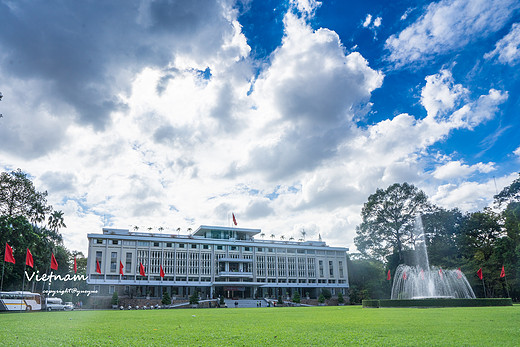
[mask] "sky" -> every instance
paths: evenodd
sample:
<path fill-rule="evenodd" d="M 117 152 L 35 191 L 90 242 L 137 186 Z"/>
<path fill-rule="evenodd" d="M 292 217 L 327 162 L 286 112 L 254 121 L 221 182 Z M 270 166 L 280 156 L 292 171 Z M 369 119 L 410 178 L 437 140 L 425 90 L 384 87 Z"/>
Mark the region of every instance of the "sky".
<path fill-rule="evenodd" d="M 0 0 L 0 135 L 0 171 L 26 171 L 39 191 L 48 191 L 48 203 L 65 214 L 64 244 L 71 250 L 87 251 L 87 233 L 100 233 L 103 226 L 149 232 L 184 233 L 201 225 L 229 226 L 232 212 L 241 228 L 260 228 L 268 236 L 300 239 L 303 230 L 308 240 L 321 238 L 330 245 L 349 247 L 354 252 L 355 227 L 361 222 L 360 212 L 369 195 L 396 183 L 409 182 L 424 191 L 434 205 L 473 212 L 492 205 L 494 195 L 518 177 L 520 158 L 520 2 L 512 0 L 389 1 L 291 0 L 206 0 L 76 1 Z"/>

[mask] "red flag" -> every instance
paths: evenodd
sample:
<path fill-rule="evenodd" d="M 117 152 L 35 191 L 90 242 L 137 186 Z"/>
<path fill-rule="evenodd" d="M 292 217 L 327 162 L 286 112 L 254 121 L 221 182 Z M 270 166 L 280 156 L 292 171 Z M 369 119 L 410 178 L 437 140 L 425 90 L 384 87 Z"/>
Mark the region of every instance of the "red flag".
<path fill-rule="evenodd" d="M 123 275 L 123 268 L 124 268 L 122 263 L 120 260 L 120 264 L 119 271 L 120 275 Z"/>
<path fill-rule="evenodd" d="M 76 256 L 74 259 L 74 273 L 77 273 L 77 265 Z"/>
<path fill-rule="evenodd" d="M 503 265 L 502 267 L 500 275 L 500 279 L 501 278 L 505 277 L 505 269 Z"/>
<path fill-rule="evenodd" d="M 32 269 L 34 265 L 34 263 L 33 258 L 31 253 L 29 249 L 27 247 L 26 258 L 26 265 L 31 267 Z"/>
<path fill-rule="evenodd" d="M 6 243 L 4 259 L 4 262 L 10 262 L 14 264 L 15 264 L 15 260 L 13 255 L 13 251 L 11 247 Z"/>
<path fill-rule="evenodd" d="M 406 280 L 407 279 L 407 275 L 406 272 L 403 272 L 403 279 Z"/>
<path fill-rule="evenodd" d="M 56 270 L 58 270 L 58 264 L 55 257 L 53 253 L 51 253 L 51 269 Z"/>
<path fill-rule="evenodd" d="M 233 221 L 234 225 L 237 226 L 237 223 L 234 213 L 232 213 Z"/>
<path fill-rule="evenodd" d="M 477 275 L 481 281 L 483 278 L 482 270 L 481 268 L 477 271 Z"/>
<path fill-rule="evenodd" d="M 98 260 L 96 260 L 96 272 L 100 274 L 101 274 L 101 272 L 100 265 Z"/>
<path fill-rule="evenodd" d="M 457 271 L 457 278 L 460 279 L 462 278 L 462 272 L 460 266 Z"/>
<path fill-rule="evenodd" d="M 421 280 L 424 280 L 425 278 L 424 271 L 422 268 L 420 274 Z"/>
<path fill-rule="evenodd" d="M 146 276 L 145 274 L 145 270 L 143 265 L 141 264 L 143 263 L 140 263 L 139 272 L 141 276 Z"/>
<path fill-rule="evenodd" d="M 387 280 L 391 280 L 391 274 L 390 270 L 388 270 L 387 275 Z"/>
<path fill-rule="evenodd" d="M 439 274 L 441 278 L 442 280 L 443 278 L 443 273 L 441 267 L 439 270 Z"/>
<path fill-rule="evenodd" d="M 162 265 L 160 265 L 160 277 L 164 278 L 165 276 L 165 274 L 163 270 Z"/>

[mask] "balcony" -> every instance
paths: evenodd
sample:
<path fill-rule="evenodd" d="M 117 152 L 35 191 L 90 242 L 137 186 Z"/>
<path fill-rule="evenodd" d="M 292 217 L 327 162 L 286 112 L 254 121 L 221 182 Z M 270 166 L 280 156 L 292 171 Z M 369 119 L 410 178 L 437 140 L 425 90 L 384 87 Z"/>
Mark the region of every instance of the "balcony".
<path fill-rule="evenodd" d="M 253 273 L 251 272 L 247 272 L 229 271 L 219 271 L 217 277 L 221 277 L 240 278 L 244 277 L 248 278 L 252 278 L 253 277 Z"/>

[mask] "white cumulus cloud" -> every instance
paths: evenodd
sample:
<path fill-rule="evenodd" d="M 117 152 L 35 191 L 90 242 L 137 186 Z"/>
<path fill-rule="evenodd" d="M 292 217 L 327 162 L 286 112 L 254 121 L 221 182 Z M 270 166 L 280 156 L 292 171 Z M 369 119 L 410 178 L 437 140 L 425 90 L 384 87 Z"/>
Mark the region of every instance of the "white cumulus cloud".
<path fill-rule="evenodd" d="M 517 65 L 520 61 L 520 23 L 514 23 L 509 33 L 497 42 L 494 50 L 484 55 L 484 58 L 489 59 L 496 57 L 499 62 L 503 64 L 508 64 L 512 66 Z"/>

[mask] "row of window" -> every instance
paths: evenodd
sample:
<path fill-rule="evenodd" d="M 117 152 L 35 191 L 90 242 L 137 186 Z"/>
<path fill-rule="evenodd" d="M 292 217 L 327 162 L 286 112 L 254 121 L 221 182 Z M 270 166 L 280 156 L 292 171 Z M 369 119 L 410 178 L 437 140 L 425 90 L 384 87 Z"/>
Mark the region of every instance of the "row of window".
<path fill-rule="evenodd" d="M 147 272 L 154 273 L 159 273 L 161 264 L 165 274 L 211 275 L 211 253 L 207 252 L 199 253 L 151 251 L 150 258 L 147 250 L 137 250 L 137 261 L 135 265 L 135 273 L 139 273 L 139 264 L 143 264 Z M 316 277 L 315 266 L 315 258 L 271 256 L 256 256 L 256 276 L 261 277 Z M 215 264 L 215 272 L 253 272 L 253 263 L 231 262 L 219 262 L 219 259 L 225 258 L 225 254 L 217 254 Z M 118 273 L 118 252 L 110 252 L 110 273 Z M 132 273 L 132 252 L 126 252 L 125 257 L 124 274 Z M 318 260 L 318 269 L 320 279 L 325 277 L 325 260 Z M 336 277 L 334 273 L 334 261 L 328 261 L 328 277 Z M 96 260 L 101 270 L 103 262 L 102 257 L 103 251 L 96 251 Z M 338 261 L 338 271 L 340 279 L 344 277 L 343 261 Z M 252 259 L 252 256 L 246 256 L 241 259 Z M 161 253 L 164 257 L 161 262 Z"/>
<path fill-rule="evenodd" d="M 99 245 L 103 244 L 107 241 L 112 245 L 134 246 L 143 247 L 159 247 L 185 249 L 202 249 L 207 250 L 211 249 L 247 252 L 252 252 L 256 247 L 256 252 L 265 253 L 265 252 L 272 253 L 288 253 L 307 254 L 330 255 L 344 256 L 345 252 L 328 251 L 308 249 L 283 248 L 261 247 L 222 245 L 195 244 L 191 243 L 158 242 L 144 241 L 116 240 L 96 239 L 94 243 Z"/>

